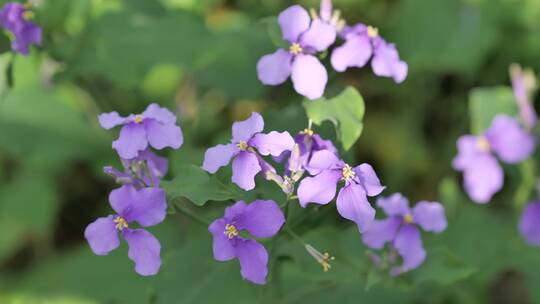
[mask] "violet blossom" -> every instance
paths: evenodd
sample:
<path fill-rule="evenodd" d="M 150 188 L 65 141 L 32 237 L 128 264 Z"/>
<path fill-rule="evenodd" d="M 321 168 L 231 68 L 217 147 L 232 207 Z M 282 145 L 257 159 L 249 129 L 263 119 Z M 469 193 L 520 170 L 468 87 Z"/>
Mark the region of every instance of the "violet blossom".
<path fill-rule="evenodd" d="M 370 227 L 362 236 L 363 243 L 373 249 L 383 249 L 386 243 L 390 243 L 392 250 L 396 250 L 403 260 L 403 265 L 392 269 L 391 274 L 395 275 L 415 269 L 423 263 L 426 257 L 426 252 L 422 245 L 422 241 L 418 227 L 428 232 L 439 233 L 445 230 L 447 226 L 447 222 L 443 206 L 437 202 L 430 202 L 424 201 L 418 202 L 411 210 L 408 200 L 401 193 L 396 193 L 387 198 L 379 198 L 376 205 L 381 208 L 388 217 L 383 220 L 375 220 Z"/>
<path fill-rule="evenodd" d="M 518 227 L 520 233 L 530 245 L 540 246 L 540 200 L 535 200 L 537 201 L 530 202 L 524 209 L 522 214 L 520 218 Z"/>
<path fill-rule="evenodd" d="M 168 147 L 179 149 L 183 142 L 183 136 L 181 128 L 176 125 L 176 117 L 172 112 L 153 103 L 149 105 L 143 113 L 134 115 L 133 113 L 127 117 L 122 117 L 116 112 L 104 113 L 98 116 L 101 126 L 105 129 L 110 129 L 122 124 L 119 138 L 113 142 L 112 147 L 116 150 L 122 159 L 132 159 L 137 157 L 140 152 L 145 150 L 150 146 L 158 150 Z"/>
<path fill-rule="evenodd" d="M 536 144 L 534 137 L 530 134 L 521 128 L 517 120 L 506 115 L 501 114 L 495 117 L 490 128 L 481 135 L 465 135 L 460 137 L 457 142 L 458 154 L 453 161 L 453 168 L 464 173 L 464 187 L 470 198 L 477 203 L 486 203 L 490 201 L 493 195 L 502 188 L 504 180 L 504 174 L 502 169 L 497 160 L 497 156 L 502 161 L 509 164 L 516 164 L 528 158 L 534 151 Z"/>
<path fill-rule="evenodd" d="M 225 166 L 232 160 L 232 182 L 236 184 L 241 188 L 248 191 L 255 187 L 255 177 L 262 169 L 258 154 L 268 156 L 266 155 L 278 156 L 285 151 L 290 151 L 294 145 L 294 140 L 287 131 L 281 133 L 274 131 L 267 134 L 261 133 L 264 127 L 264 123 L 263 119 L 259 113 L 253 112 L 251 116 L 246 120 L 234 123 L 232 127 L 232 138 L 231 143 L 224 145 L 221 144 L 211 148 L 206 151 L 202 168 L 208 172 L 213 174 L 221 167 Z"/>
<path fill-rule="evenodd" d="M 119 184 L 131 184 L 138 188 L 154 186 L 158 186 L 162 178 L 166 175 L 168 168 L 168 160 L 165 158 L 157 155 L 149 149 L 141 151 L 136 158 L 127 160 L 125 158 L 121 160 L 124 170 L 120 171 L 110 166 L 104 167 L 104 172 L 114 178 Z"/>
<path fill-rule="evenodd" d="M 515 64 L 510 67 L 510 73 L 513 91 L 519 109 L 519 113 L 522 121 L 527 128 L 530 129 L 536 125 L 538 119 L 531 96 L 536 86 L 536 80 L 534 74 L 529 70 L 524 71 L 519 65 Z"/>
<path fill-rule="evenodd" d="M 274 201 L 268 200 L 257 200 L 248 205 L 242 201 L 240 201 L 225 209 L 224 217 L 216 220 L 208 227 L 213 237 L 213 251 L 214 259 L 221 261 L 227 261 L 238 258 L 240 264 L 242 277 L 251 282 L 258 284 L 265 284 L 268 271 L 267 267 L 268 261 L 268 254 L 264 246 L 254 240 L 245 238 L 239 235 L 241 231 L 246 231 L 252 236 L 258 238 L 266 238 L 274 236 L 280 229 L 285 222 L 284 216 L 278 205 Z"/>
<path fill-rule="evenodd" d="M 336 203 L 337 209 L 341 216 L 356 223 L 360 232 L 365 232 L 373 221 L 375 216 L 375 210 L 368 201 L 367 196 L 375 196 L 381 193 L 385 187 L 381 185 L 376 173 L 370 165 L 365 163 L 356 167 L 352 167 L 341 160 L 333 153 L 327 150 L 323 150 L 314 153 L 308 165 L 307 169 L 313 177 L 306 177 L 301 181 L 297 192 L 299 201 L 302 207 L 306 207 L 308 203 L 327 204 L 332 201 L 336 194 L 336 187 L 341 180 L 344 183 L 339 192 Z"/>
<path fill-rule="evenodd" d="M 264 85 L 278 85 L 284 83 L 290 76 L 295 90 L 300 94 L 310 99 L 316 99 L 323 96 L 328 78 L 327 71 L 318 58 L 314 56 L 315 53 L 324 51 L 335 41 L 337 33 L 335 28 L 319 19 L 311 21 L 309 14 L 305 9 L 298 5 L 294 5 L 281 12 L 278 18 L 283 37 L 290 45 L 288 50 L 280 49 L 273 53 L 262 57 L 257 64 L 258 77 Z"/>
<path fill-rule="evenodd" d="M 41 45 L 42 41 L 42 29 L 38 26 L 28 20 L 33 16 L 32 12 L 28 10 L 29 6 L 13 2 L 9 2 L 4 5 L 0 11 L 0 25 L 8 31 L 14 36 L 14 40 L 11 43 L 11 47 L 14 51 L 23 55 L 29 55 L 29 46 L 32 44 Z"/>
<path fill-rule="evenodd" d="M 141 275 L 145 276 L 157 274 L 161 265 L 160 251 L 161 247 L 159 242 L 151 233 L 144 229 L 130 227 L 134 222 L 143 227 L 153 226 L 162 222 L 166 215 L 166 206 L 165 192 L 158 188 L 146 188 L 138 190 L 131 185 L 125 185 L 112 191 L 109 196 L 110 204 L 117 214 L 99 218 L 87 226 L 84 235 L 95 255 L 106 255 L 120 245 L 118 234 L 122 235 L 129 247 L 128 256 L 135 264 L 135 271 Z"/>

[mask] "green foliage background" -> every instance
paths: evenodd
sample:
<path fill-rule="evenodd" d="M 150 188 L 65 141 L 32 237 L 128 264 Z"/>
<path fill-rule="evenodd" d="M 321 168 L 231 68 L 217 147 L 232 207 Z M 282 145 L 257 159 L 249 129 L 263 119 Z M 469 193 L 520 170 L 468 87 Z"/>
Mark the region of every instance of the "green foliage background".
<path fill-rule="evenodd" d="M 470 131 L 479 132 L 496 112 L 514 113 L 507 69 L 514 61 L 540 72 L 540 2 L 536 0 L 333 0 L 350 23 L 360 21 L 377 26 L 387 40 L 395 42 L 402 58 L 409 63 L 409 78 L 401 85 L 373 76 L 369 67 L 340 74 L 331 71 L 326 96 L 332 98 L 351 85 L 362 94 L 366 110 L 333 130 L 340 108 L 317 111 L 317 105 L 305 103 L 310 116 L 317 116 L 315 129 L 328 138 L 341 139 L 348 161 L 372 163 L 390 192 L 402 192 L 412 200 L 440 200 L 446 207 L 450 228 L 440 236 L 424 235 L 429 257 L 424 266 L 396 280 L 373 269 L 354 225 L 338 218 L 333 206 L 303 210 L 294 204 L 291 211 L 294 217 L 309 216 L 297 229 L 305 240 L 336 257 L 332 271 L 325 274 L 298 242 L 285 236 L 264 245 L 273 247 L 270 284 L 266 287 L 252 286 L 240 278 L 238 262 L 220 263 L 211 259 L 211 234 L 188 218 L 175 213 L 152 231 L 161 239 L 164 263 L 160 274 L 152 279 L 136 276 L 125 246 L 105 257 L 94 256 L 82 238 L 85 226 L 97 217 L 108 213 L 107 193 L 116 185 L 101 172 L 104 165 L 120 165 L 110 144 L 116 134 L 99 129 L 96 118 L 99 113 L 116 110 L 124 114 L 140 111 L 152 101 L 176 111 L 186 139 L 180 151 L 164 151 L 172 163 L 166 186 L 171 199 L 210 219 L 219 216 L 230 199 L 261 197 L 284 201 L 278 187 L 259 180 L 256 192 L 246 194 L 229 182 L 227 168 L 211 179 L 198 169 L 206 148 L 229 139 L 231 122 L 246 118 L 253 110 L 262 111 L 268 129 L 297 133 L 308 125 L 302 100 L 289 85 L 265 88 L 257 79 L 255 67 L 258 58 L 276 48 L 274 16 L 297 0 L 42 0 L 36 7 L 36 21 L 44 27 L 44 47 L 25 58 L 5 52 L 0 58 L 0 303 L 461 303 L 540 303 L 540 250 L 527 246 L 517 233 L 516 222 L 522 205 L 534 197 L 534 161 L 506 169 L 506 188 L 487 206 L 473 205 L 463 192 L 459 175 L 450 168 L 457 137 Z M 305 7 L 318 7 L 318 0 L 298 0 Z M 356 143 L 340 136 L 363 133 Z M 8 51 L 7 37 L 1 37 L 0 50 Z"/>

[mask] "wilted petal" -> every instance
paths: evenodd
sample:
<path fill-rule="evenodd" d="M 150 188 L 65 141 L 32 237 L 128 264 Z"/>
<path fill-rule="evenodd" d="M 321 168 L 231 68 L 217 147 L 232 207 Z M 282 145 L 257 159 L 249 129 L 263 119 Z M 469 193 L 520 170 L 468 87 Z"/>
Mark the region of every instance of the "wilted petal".
<path fill-rule="evenodd" d="M 306 207 L 307 203 L 327 204 L 335 197 L 337 184 L 341 177 L 341 172 L 334 170 L 326 170 L 313 177 L 306 177 L 301 181 L 297 191 L 299 203 L 302 207 Z"/>
<path fill-rule="evenodd" d="M 471 163 L 464 171 L 464 187 L 472 200 L 477 203 L 487 203 L 491 200 L 492 196 L 502 188 L 504 181 L 504 174 L 502 169 L 493 155 L 486 154 L 477 157 L 475 162 Z"/>
<path fill-rule="evenodd" d="M 261 115 L 257 112 L 253 112 L 251 116 L 247 119 L 243 121 L 235 122 L 232 127 L 232 133 L 233 143 L 239 143 L 241 140 L 246 142 L 250 140 L 254 135 L 262 131 L 264 127 L 264 121 Z"/>
<path fill-rule="evenodd" d="M 298 5 L 294 5 L 281 12 L 278 17 L 278 22 L 280 26 L 282 33 L 284 39 L 292 43 L 296 42 L 302 33 L 309 29 L 310 23 L 310 17 L 308 13 L 305 9 Z"/>
<path fill-rule="evenodd" d="M 156 120 L 152 119 L 148 119 L 144 121 L 144 124 L 148 138 L 148 141 L 152 147 L 159 150 L 168 147 L 175 149 L 178 149 L 183 143 L 183 135 L 180 127 L 174 124 L 165 124 L 161 123 Z"/>
<path fill-rule="evenodd" d="M 112 147 L 116 150 L 121 158 L 126 159 L 131 159 L 137 157 L 139 151 L 145 150 L 148 146 L 148 142 L 146 136 L 146 132 L 144 126 L 140 124 L 134 123 L 130 123 L 122 127 L 119 138 L 112 143 Z"/>
<path fill-rule="evenodd" d="M 227 223 L 224 219 L 217 219 L 209 226 L 209 230 L 213 236 L 213 255 L 215 260 L 222 261 L 227 261 L 232 259 L 236 257 L 235 250 L 230 239 L 226 236 L 224 232 L 226 231 L 225 227 Z"/>
<path fill-rule="evenodd" d="M 514 164 L 522 161 L 529 157 L 534 151 L 536 143 L 534 137 L 520 126 L 517 120 L 506 115 L 499 115 L 494 118 L 491 127 L 487 130 L 486 135 L 491 147 L 500 158 L 507 163 Z"/>
<path fill-rule="evenodd" d="M 519 109 L 520 116 L 526 127 L 530 129 L 537 123 L 538 119 L 537 114 L 534 108 L 533 102 L 531 100 L 531 91 L 534 90 L 534 85 L 535 79 L 533 74 L 528 71 L 523 71 L 521 67 L 517 64 L 513 64 L 510 68 L 510 72 L 513 90 Z"/>
<path fill-rule="evenodd" d="M 153 103 L 149 105 L 148 106 L 142 114 L 143 118 L 151 118 L 163 124 L 175 124 L 176 122 L 176 116 L 170 111 L 166 108 L 162 108 L 157 104 Z"/>
<path fill-rule="evenodd" d="M 405 62 L 400 60 L 397 50 L 393 44 L 389 44 L 381 40 L 379 44 L 374 51 L 374 55 L 372 61 L 372 68 L 374 72 L 377 76 L 386 77 L 392 77 L 396 83 L 400 83 L 404 81 L 407 75 L 408 71 L 408 67 Z"/>
<path fill-rule="evenodd" d="M 480 138 L 476 136 L 470 135 L 465 135 L 458 138 L 457 144 L 458 154 L 453 160 L 452 165 L 454 169 L 459 170 L 464 170 L 469 164 L 474 163 L 479 155 L 483 155 L 488 153 L 480 150 Z"/>
<path fill-rule="evenodd" d="M 445 212 L 443 206 L 437 202 L 433 202 L 421 201 L 414 206 L 413 211 L 413 216 L 414 222 L 425 230 L 425 231 L 437 233 L 441 232 L 445 230 L 447 226 L 447 221 L 445 216 Z"/>
<path fill-rule="evenodd" d="M 422 264 L 426 257 L 426 253 L 423 247 L 421 238 L 418 229 L 413 225 L 403 225 L 399 231 L 394 242 L 394 246 L 402 258 L 404 263 L 402 267 L 403 271 L 408 271 L 416 268 Z"/>
<path fill-rule="evenodd" d="M 310 27 L 308 31 L 303 34 L 300 39 L 301 45 L 308 47 L 320 52 L 324 51 L 331 45 L 335 42 L 337 33 L 335 28 L 331 25 L 322 21 L 318 19 L 312 22 Z"/>
<path fill-rule="evenodd" d="M 125 185 L 116 189 L 111 192 L 109 198 L 111 205 L 116 212 L 126 220 L 129 222 L 135 221 L 144 227 L 151 226 L 161 223 L 164 219 L 166 215 L 166 199 L 164 190 L 157 188 L 145 188 L 138 190 L 134 187 L 130 185 Z"/>
<path fill-rule="evenodd" d="M 292 67 L 292 74 L 291 78 L 295 89 L 298 93 L 310 99 L 316 99 L 323 96 L 328 78 L 327 73 L 325 68 L 317 58 L 311 55 L 300 54 L 294 59 Z"/>
<path fill-rule="evenodd" d="M 236 254 L 240 262 L 241 274 L 244 279 L 257 284 L 265 284 L 268 271 L 267 267 L 268 261 L 268 254 L 264 246 L 253 240 L 238 239 L 236 247 Z"/>
<path fill-rule="evenodd" d="M 282 152 L 287 151 L 291 151 L 295 143 L 294 140 L 288 132 L 279 132 L 273 131 L 267 134 L 260 133 L 255 135 L 250 142 L 250 146 L 256 147 L 260 154 L 265 155 L 279 156 Z"/>
<path fill-rule="evenodd" d="M 97 255 L 107 255 L 111 251 L 115 249 L 119 246 L 119 240 L 115 224 L 113 220 L 113 216 L 109 216 L 107 217 L 99 218 L 95 221 L 87 226 L 85 230 L 84 235 L 90 246 L 93 252 Z"/>
<path fill-rule="evenodd" d="M 278 49 L 275 53 L 269 54 L 261 57 L 257 64 L 257 69 L 258 77 L 261 82 L 266 85 L 277 85 L 281 84 L 286 81 L 289 77 L 291 73 L 291 68 L 293 56 L 291 53 L 283 49 Z"/>
<path fill-rule="evenodd" d="M 530 245 L 540 246 L 540 202 L 532 202 L 524 209 L 519 222 L 519 230 L 521 234 L 527 241 Z"/>
<path fill-rule="evenodd" d="M 371 42 L 368 36 L 361 35 L 353 36 L 347 39 L 344 44 L 333 50 L 331 57 L 331 63 L 334 69 L 339 72 L 343 72 L 349 68 L 354 67 L 360 68 L 366 65 L 373 53 Z"/>
<path fill-rule="evenodd" d="M 395 237 L 398 229 L 403 221 L 398 217 L 390 217 L 383 220 L 374 220 L 367 231 L 362 234 L 362 239 L 364 244 L 373 249 L 382 249 L 386 243 L 392 241 Z"/>
<path fill-rule="evenodd" d="M 377 206 L 379 207 L 384 211 L 386 215 L 391 216 L 404 216 L 410 213 L 409 202 L 407 198 L 400 193 L 395 193 L 388 197 L 382 197 L 378 198 L 377 202 Z"/>
<path fill-rule="evenodd" d="M 363 187 L 360 185 L 354 184 L 350 184 L 341 189 L 338 195 L 336 205 L 337 205 L 337 209 L 341 216 L 356 223 L 360 232 L 363 233 L 367 231 L 375 218 L 375 209 L 370 205 Z"/>
<path fill-rule="evenodd" d="M 108 130 L 117 126 L 125 123 L 126 122 L 126 118 L 122 117 L 116 112 L 112 112 L 108 113 L 103 113 L 98 116 L 98 118 L 99 122 L 102 127 L 103 128 Z"/>
<path fill-rule="evenodd" d="M 246 207 L 241 217 L 237 221 L 236 229 L 243 230 L 247 230 L 252 235 L 257 238 L 265 238 L 274 236 L 280 229 L 285 222 L 285 219 L 283 213 L 277 204 L 271 200 L 257 200 Z"/>
<path fill-rule="evenodd" d="M 337 168 L 341 163 L 340 159 L 336 155 L 336 154 L 328 150 L 323 150 L 319 151 L 316 151 L 312 156 L 306 169 L 311 173 L 309 174 L 315 175 L 325 170 Z"/>
<path fill-rule="evenodd" d="M 128 256 L 135 264 L 135 271 L 139 274 L 145 276 L 156 275 L 159 271 L 161 264 L 160 252 L 161 248 L 159 241 L 150 233 L 143 229 L 124 229 L 123 234 L 124 238 L 127 242 L 129 247 Z"/>
<path fill-rule="evenodd" d="M 208 172 L 213 174 L 221 167 L 225 166 L 229 163 L 231 159 L 239 150 L 235 144 L 229 144 L 227 145 L 218 145 L 214 147 L 208 149 L 205 153 L 204 160 L 202 168 Z"/>
<path fill-rule="evenodd" d="M 250 152 L 243 151 L 238 154 L 234 159 L 232 165 L 232 181 L 236 184 L 241 188 L 247 191 L 252 190 L 255 186 L 255 175 L 262 170 L 255 154 Z"/>
<path fill-rule="evenodd" d="M 366 163 L 365 163 L 358 166 L 354 169 L 361 183 L 364 187 L 366 191 L 368 196 L 375 196 L 381 193 L 385 188 L 385 187 L 381 185 L 380 181 L 374 170 L 372 166 Z"/>

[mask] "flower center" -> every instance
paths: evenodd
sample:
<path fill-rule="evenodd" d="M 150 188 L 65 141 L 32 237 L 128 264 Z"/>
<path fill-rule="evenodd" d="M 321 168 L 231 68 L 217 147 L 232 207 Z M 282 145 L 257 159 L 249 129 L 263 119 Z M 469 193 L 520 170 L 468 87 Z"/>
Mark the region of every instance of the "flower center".
<path fill-rule="evenodd" d="M 367 29 L 367 33 L 370 38 L 375 38 L 379 35 L 378 28 L 372 26 L 368 26 Z"/>
<path fill-rule="evenodd" d="M 298 43 L 294 43 L 290 46 L 289 50 L 291 54 L 296 55 L 300 54 L 303 50 L 303 48 Z"/>
<path fill-rule="evenodd" d="M 248 149 L 248 144 L 244 141 L 240 141 L 237 145 L 238 148 L 242 151 L 244 151 Z"/>
<path fill-rule="evenodd" d="M 126 220 L 122 217 L 120 216 L 118 216 L 113 220 L 116 225 L 115 226 L 117 230 L 121 231 L 125 228 L 128 228 L 128 224 Z"/>
<path fill-rule="evenodd" d="M 407 214 L 404 216 L 404 220 L 405 224 L 412 224 L 414 220 L 412 215 L 411 214 Z"/>
<path fill-rule="evenodd" d="M 342 170 L 342 179 L 346 181 L 348 181 L 352 179 L 356 176 L 356 174 L 353 169 L 352 167 L 347 164 L 346 163 Z"/>
<path fill-rule="evenodd" d="M 140 124 L 143 120 L 143 116 L 139 114 L 134 117 L 134 122 Z"/>
<path fill-rule="evenodd" d="M 237 229 L 234 225 L 228 224 L 226 224 L 224 233 L 229 239 L 233 239 L 232 238 L 239 235 L 239 233 Z"/>
<path fill-rule="evenodd" d="M 482 136 L 478 138 L 477 142 L 477 146 L 480 151 L 485 152 L 489 152 L 490 150 L 490 144 L 488 140 L 483 136 Z"/>
<path fill-rule="evenodd" d="M 312 136 L 313 136 L 314 133 L 313 130 L 309 129 L 310 128 L 305 128 L 301 133 L 305 135 Z"/>

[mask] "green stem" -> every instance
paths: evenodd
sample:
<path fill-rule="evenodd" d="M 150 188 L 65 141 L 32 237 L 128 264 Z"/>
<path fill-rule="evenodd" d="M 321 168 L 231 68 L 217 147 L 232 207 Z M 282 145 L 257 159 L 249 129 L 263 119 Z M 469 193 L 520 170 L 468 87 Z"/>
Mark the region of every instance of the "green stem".
<path fill-rule="evenodd" d="M 291 229 L 287 227 L 286 226 L 285 230 L 288 234 L 296 240 L 300 242 L 301 243 L 305 246 L 306 242 L 297 234 Z"/>
<path fill-rule="evenodd" d="M 208 227 L 211 223 L 207 220 L 202 217 L 201 217 L 192 211 L 186 208 L 181 207 L 178 203 L 173 203 L 174 208 L 180 213 L 200 224 L 206 227 Z"/>

